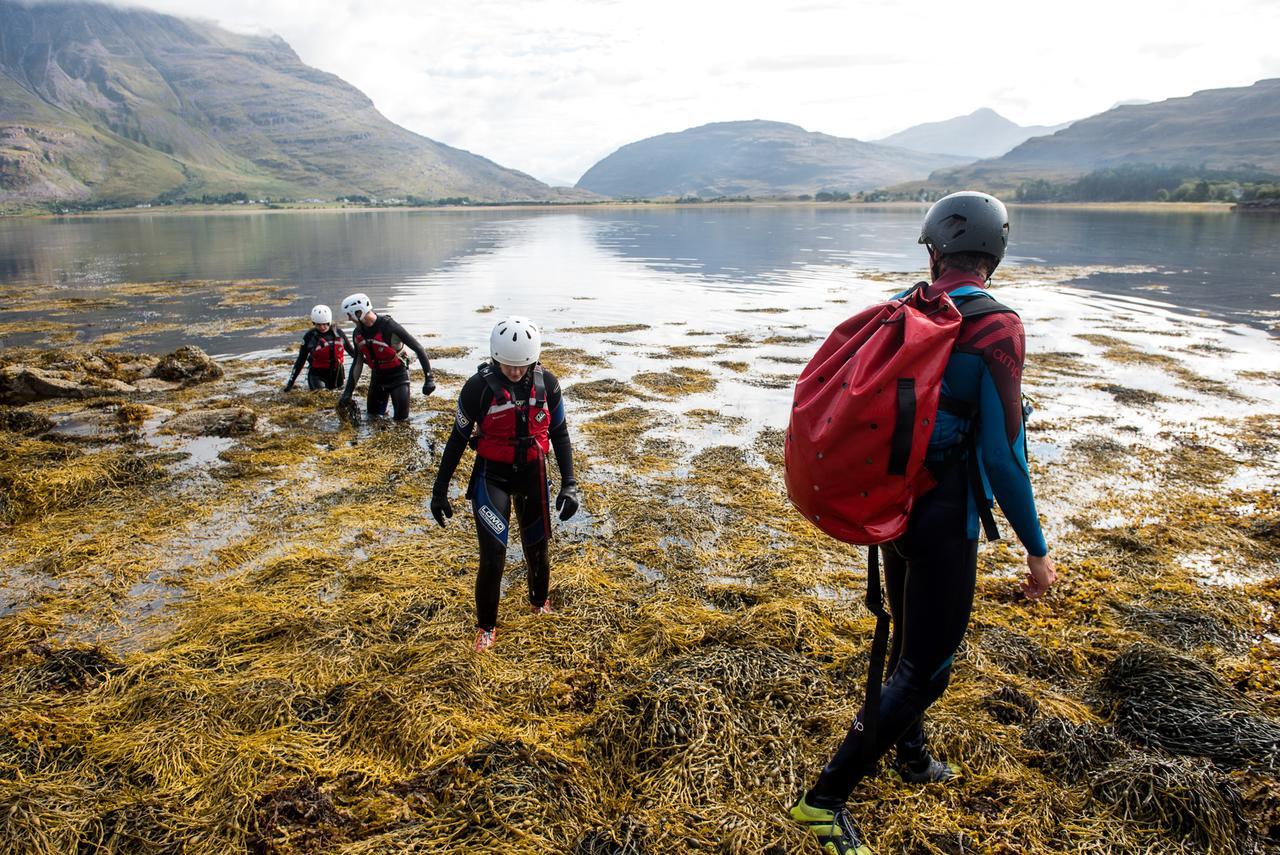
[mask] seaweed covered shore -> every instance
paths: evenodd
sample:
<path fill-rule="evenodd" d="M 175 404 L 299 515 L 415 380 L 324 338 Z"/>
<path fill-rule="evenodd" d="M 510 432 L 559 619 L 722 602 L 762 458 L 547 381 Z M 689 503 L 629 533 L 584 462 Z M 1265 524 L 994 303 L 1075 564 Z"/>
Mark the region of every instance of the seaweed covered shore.
<path fill-rule="evenodd" d="M 495 649 L 472 654 L 474 532 L 464 501 L 448 529 L 436 529 L 425 507 L 472 343 L 439 337 L 441 392 L 412 402 L 418 415 L 408 427 L 340 417 L 333 393 L 278 392 L 290 360 L 285 354 L 202 362 L 196 353 L 163 362 L 120 341 L 0 351 L 0 383 L 28 390 L 0 414 L 0 852 L 524 852 L 623 853 L 812 851 L 784 810 L 829 755 L 857 709 L 873 622 L 861 604 L 866 556 L 823 537 L 790 509 L 780 475 L 788 387 L 833 309 L 769 311 L 755 334 L 673 326 L 679 344 L 643 344 L 643 328 L 564 326 L 545 358 L 565 382 L 584 498 L 582 514 L 555 532 L 550 617 L 527 614 L 519 553 L 512 553 Z M 949 690 L 927 719 L 932 747 L 964 770 L 960 783 L 912 789 L 882 774 L 860 787 L 853 808 L 879 853 L 1256 853 L 1280 848 L 1280 437 L 1274 343 L 1245 343 L 1230 328 L 1071 297 L 1040 303 L 1021 293 L 1031 346 L 1025 385 L 1038 410 L 1028 428 L 1042 511 L 1063 581 L 1041 603 L 1016 594 L 1022 552 L 1007 541 L 982 546 L 976 611 Z"/>

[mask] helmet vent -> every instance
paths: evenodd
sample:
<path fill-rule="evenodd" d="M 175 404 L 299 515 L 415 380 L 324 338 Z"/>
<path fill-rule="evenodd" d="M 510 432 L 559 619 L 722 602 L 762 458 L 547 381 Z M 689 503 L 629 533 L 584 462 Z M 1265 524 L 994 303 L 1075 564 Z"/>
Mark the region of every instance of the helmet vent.
<path fill-rule="evenodd" d="M 532 340 L 532 336 L 530 332 L 526 330 L 526 337 Z"/>

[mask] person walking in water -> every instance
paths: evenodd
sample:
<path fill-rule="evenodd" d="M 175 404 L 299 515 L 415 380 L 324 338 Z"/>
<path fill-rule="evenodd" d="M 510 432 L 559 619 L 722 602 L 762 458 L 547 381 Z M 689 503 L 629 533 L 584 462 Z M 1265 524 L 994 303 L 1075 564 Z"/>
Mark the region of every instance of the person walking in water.
<path fill-rule="evenodd" d="M 943 369 L 938 410 L 931 429 L 926 416 L 922 429 L 929 440 L 923 463 L 933 487 L 916 496 L 905 519 L 904 534 L 872 548 L 882 550 L 892 634 L 888 644 L 887 682 L 868 677 L 868 695 L 880 694 L 869 719 L 865 703 L 843 741 L 812 787 L 791 807 L 790 816 L 807 827 L 825 851 L 837 855 L 869 855 L 870 850 L 845 804 L 859 781 L 873 773 L 882 755 L 895 747 L 894 769 L 905 782 L 917 784 L 949 780 L 959 770 L 930 755 L 922 718 L 947 687 L 955 654 L 967 630 L 976 586 L 976 565 L 980 521 L 989 538 L 996 534 L 990 511 L 993 494 L 1026 551 L 1027 574 L 1021 588 L 1029 599 L 1043 595 L 1057 579 L 1038 518 L 1027 461 L 1021 382 L 1025 350 L 1024 328 L 1017 314 L 989 298 L 988 281 L 1005 254 L 1009 231 L 1008 213 L 1000 201 L 983 193 L 961 192 L 942 198 L 927 212 L 919 240 L 928 250 L 931 280 L 897 296 L 936 300 L 945 292 L 961 316 L 950 333 L 958 336 Z M 913 426 L 922 423 L 914 406 L 925 392 L 900 379 L 895 400 L 908 403 L 905 434 L 869 423 L 869 430 L 834 440 L 847 443 L 873 437 L 905 453 L 911 448 Z M 880 599 L 870 572 L 880 572 L 870 560 L 868 588 Z M 829 366 L 815 380 L 833 385 Z M 815 513 L 809 518 L 829 527 L 830 520 Z M 808 496 L 823 496 L 815 479 Z M 877 538 L 849 541 L 876 544 Z M 873 651 L 872 676 L 879 664 Z M 871 451 L 859 455 L 872 464 Z"/>
<path fill-rule="evenodd" d="M 284 388 L 285 392 L 291 391 L 304 365 L 308 365 L 307 380 L 308 389 L 313 391 L 323 388 L 332 390 L 342 384 L 344 379 L 344 354 L 354 354 L 351 344 L 342 330 L 332 324 L 331 310 L 325 305 L 317 305 L 311 309 L 310 316 L 313 328 L 306 332 L 289 379 Z"/>
<path fill-rule="evenodd" d="M 468 443 L 477 453 L 466 496 L 472 501 L 479 548 L 479 565 L 475 588 L 477 623 L 474 651 L 481 652 L 494 645 L 502 575 L 505 566 L 511 509 L 515 508 L 525 560 L 530 605 L 534 613 L 551 613 L 548 597 L 550 569 L 549 546 L 551 532 L 550 485 L 545 458 L 553 448 L 560 475 L 560 489 L 554 504 L 562 522 L 575 515 L 579 506 L 570 439 L 560 385 L 552 373 L 538 364 L 541 345 L 540 329 L 526 318 L 514 316 L 497 323 L 490 336 L 491 361 L 481 365 L 460 391 L 455 422 L 444 450 L 430 501 L 431 512 L 440 527 L 454 514 L 447 492 L 454 472 Z"/>
<path fill-rule="evenodd" d="M 354 360 L 339 402 L 341 406 L 349 405 L 362 372 L 362 365 L 368 365 L 371 371 L 367 395 L 367 413 L 372 416 L 385 416 L 388 400 L 392 404 L 394 421 L 406 421 L 409 416 L 410 387 L 409 358 L 407 350 L 415 353 L 424 371 L 423 396 L 431 396 L 436 387 L 427 354 L 419 342 L 389 315 L 375 313 L 367 294 L 356 293 L 343 300 L 342 308 L 349 319 L 355 322 L 352 340 L 359 358 Z"/>

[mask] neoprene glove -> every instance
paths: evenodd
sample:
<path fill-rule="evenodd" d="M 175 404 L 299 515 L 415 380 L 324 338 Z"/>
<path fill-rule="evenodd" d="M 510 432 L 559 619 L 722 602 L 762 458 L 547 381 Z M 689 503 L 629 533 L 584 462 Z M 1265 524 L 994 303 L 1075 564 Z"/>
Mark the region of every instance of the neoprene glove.
<path fill-rule="evenodd" d="M 571 481 L 563 484 L 556 499 L 555 506 L 559 512 L 559 520 L 564 521 L 575 515 L 579 508 L 579 501 L 576 483 Z"/>
<path fill-rule="evenodd" d="M 433 495 L 430 502 L 430 509 L 433 516 L 436 521 L 441 527 L 445 527 L 445 519 L 453 517 L 453 510 L 447 496 Z"/>
<path fill-rule="evenodd" d="M 436 386 L 433 375 L 429 372 L 425 376 L 424 384 L 422 388 L 422 392 L 424 396 L 429 396 L 436 390 Z"/>
<path fill-rule="evenodd" d="M 338 408 L 346 408 L 351 406 L 352 400 L 351 395 L 343 393 L 338 400 Z"/>

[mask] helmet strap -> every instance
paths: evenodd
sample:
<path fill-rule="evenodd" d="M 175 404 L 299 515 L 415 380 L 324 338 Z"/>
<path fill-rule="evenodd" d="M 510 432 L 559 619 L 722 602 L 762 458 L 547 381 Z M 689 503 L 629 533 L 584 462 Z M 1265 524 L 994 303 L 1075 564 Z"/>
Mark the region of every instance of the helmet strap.
<path fill-rule="evenodd" d="M 929 253 L 931 281 L 936 280 L 942 275 L 941 260 L 942 256 L 932 244 L 926 244 Z"/>

